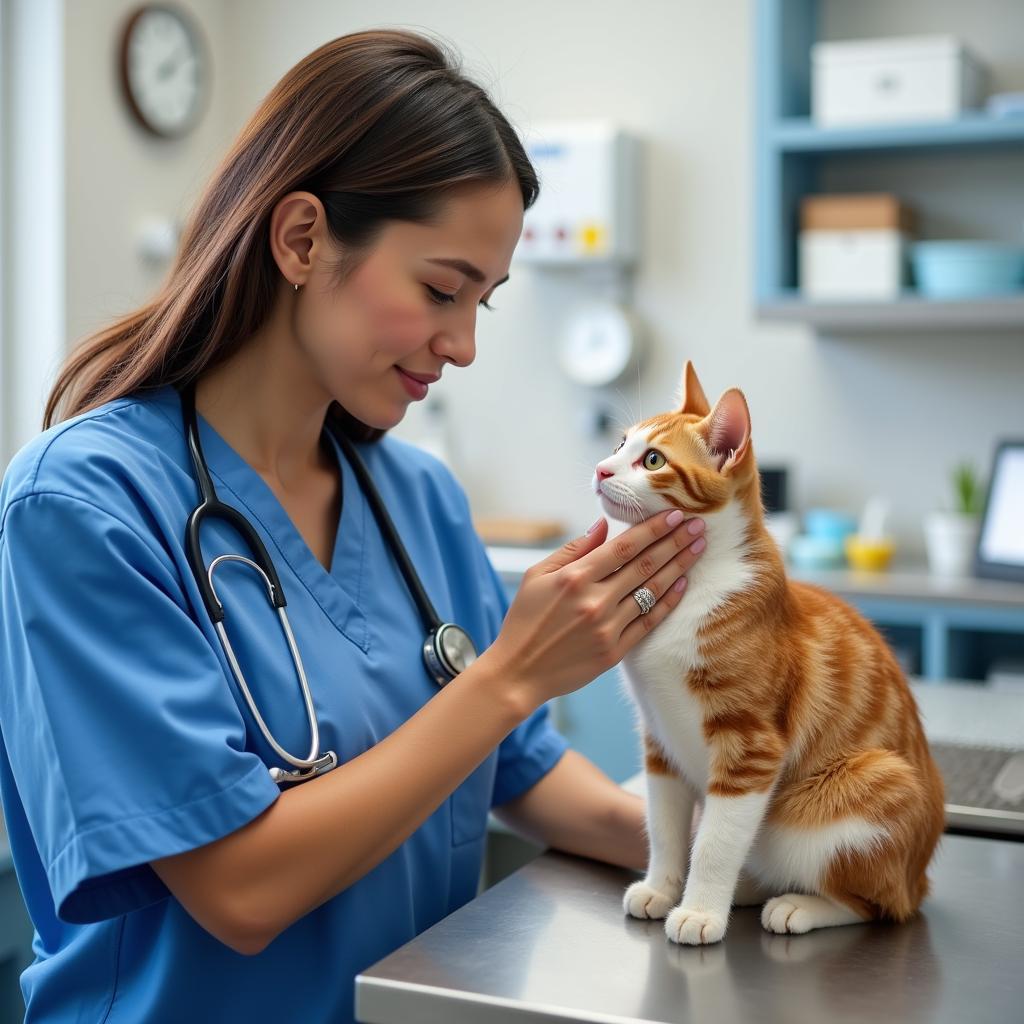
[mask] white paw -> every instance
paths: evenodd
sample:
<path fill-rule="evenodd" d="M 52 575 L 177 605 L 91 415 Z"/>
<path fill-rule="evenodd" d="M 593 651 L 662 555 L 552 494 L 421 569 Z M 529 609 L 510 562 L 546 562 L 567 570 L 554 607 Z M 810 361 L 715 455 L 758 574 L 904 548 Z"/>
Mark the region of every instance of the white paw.
<path fill-rule="evenodd" d="M 683 905 L 674 909 L 666 920 L 665 929 L 667 937 L 672 941 L 680 944 L 697 945 L 715 943 L 723 939 L 726 929 L 726 918 L 718 914 L 690 909 Z"/>
<path fill-rule="evenodd" d="M 791 893 L 770 899 L 765 904 L 760 918 L 765 929 L 778 934 L 804 934 L 815 928 L 832 926 L 838 924 L 850 923 L 858 918 L 850 912 L 819 896 Z"/>
<path fill-rule="evenodd" d="M 670 885 L 660 888 L 652 885 L 646 880 L 633 883 L 627 888 L 623 900 L 623 907 L 626 913 L 633 917 L 643 919 L 663 919 L 678 900 L 681 892 L 681 886 L 674 888 Z"/>

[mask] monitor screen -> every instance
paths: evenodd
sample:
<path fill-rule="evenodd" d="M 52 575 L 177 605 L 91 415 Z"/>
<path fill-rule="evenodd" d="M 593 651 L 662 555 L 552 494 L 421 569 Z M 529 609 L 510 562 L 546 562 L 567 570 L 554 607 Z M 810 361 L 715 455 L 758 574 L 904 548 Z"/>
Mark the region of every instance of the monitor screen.
<path fill-rule="evenodd" d="M 994 461 L 988 496 L 978 543 L 978 559 L 979 569 L 987 565 L 1006 566 L 1010 575 L 1017 576 L 1013 569 L 1019 569 L 1024 579 L 1024 442 L 1005 442 L 999 446 Z"/>

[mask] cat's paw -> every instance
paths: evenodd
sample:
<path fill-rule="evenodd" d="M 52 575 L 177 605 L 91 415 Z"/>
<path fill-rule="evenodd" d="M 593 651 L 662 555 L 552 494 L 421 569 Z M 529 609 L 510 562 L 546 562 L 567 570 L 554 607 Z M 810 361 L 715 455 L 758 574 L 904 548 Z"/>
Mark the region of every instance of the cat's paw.
<path fill-rule="evenodd" d="M 790 893 L 767 900 L 762 911 L 761 919 L 764 929 L 779 934 L 804 934 L 814 929 L 863 922 L 862 918 L 851 909 L 832 900 L 820 896 Z"/>
<path fill-rule="evenodd" d="M 624 911 L 632 917 L 643 919 L 663 919 L 678 901 L 681 893 L 681 886 L 675 887 L 669 885 L 658 887 L 652 885 L 646 880 L 635 882 L 628 887 L 624 895 L 623 902 Z"/>
<path fill-rule="evenodd" d="M 680 905 L 673 910 L 666 920 L 665 929 L 667 937 L 675 943 L 691 945 L 701 945 L 719 942 L 724 937 L 727 922 L 725 917 L 716 913 L 695 910 Z"/>

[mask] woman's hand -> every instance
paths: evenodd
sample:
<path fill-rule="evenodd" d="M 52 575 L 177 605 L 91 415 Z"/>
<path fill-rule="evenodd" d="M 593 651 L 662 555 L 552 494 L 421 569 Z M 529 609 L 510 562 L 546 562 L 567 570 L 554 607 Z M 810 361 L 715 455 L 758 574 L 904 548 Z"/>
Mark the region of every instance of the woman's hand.
<path fill-rule="evenodd" d="M 569 542 L 546 559 L 527 570 L 498 637 L 483 656 L 500 667 L 500 676 L 524 690 L 531 707 L 575 690 L 618 663 L 626 653 L 677 606 L 685 591 L 686 575 L 704 549 L 703 522 L 696 518 L 683 523 L 681 512 L 661 513 L 627 530 L 606 544 L 607 522 L 600 519 L 590 533 Z M 656 605 L 644 616 L 632 593 L 644 585 L 655 594 Z"/>

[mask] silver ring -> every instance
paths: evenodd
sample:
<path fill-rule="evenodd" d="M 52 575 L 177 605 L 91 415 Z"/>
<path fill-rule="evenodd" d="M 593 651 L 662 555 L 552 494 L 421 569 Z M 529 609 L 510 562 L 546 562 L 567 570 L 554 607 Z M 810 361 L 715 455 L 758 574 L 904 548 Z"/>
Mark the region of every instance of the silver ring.
<path fill-rule="evenodd" d="M 642 587 L 633 592 L 632 596 L 640 608 L 640 614 L 643 615 L 649 613 L 657 602 L 654 594 L 648 587 Z"/>

